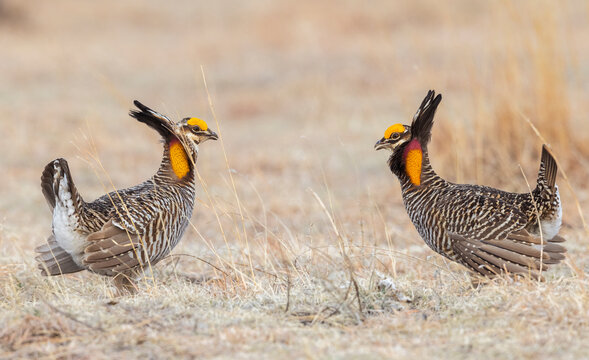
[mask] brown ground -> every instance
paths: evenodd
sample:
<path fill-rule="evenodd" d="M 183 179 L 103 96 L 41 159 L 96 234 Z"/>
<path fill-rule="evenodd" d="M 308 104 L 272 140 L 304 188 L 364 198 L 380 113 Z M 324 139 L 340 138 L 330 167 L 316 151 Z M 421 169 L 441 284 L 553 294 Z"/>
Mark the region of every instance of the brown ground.
<path fill-rule="evenodd" d="M 589 207 L 589 86 L 589 7 L 586 2 L 509 1 L 396 2 L 312 1 L 282 2 L 176 1 L 167 6 L 155 1 L 10 1 L 0 1 L 0 101 L 2 137 L 0 148 L 0 358 L 42 357 L 53 358 L 205 357 L 210 358 L 581 358 L 589 355 L 589 251 L 583 218 Z M 434 254 L 417 235 L 402 206 L 399 187 L 385 165 L 387 154 L 372 149 L 388 125 L 409 121 L 429 87 L 443 93 L 430 149 L 433 166 L 448 180 L 485 184 L 514 191 L 528 191 L 522 172 L 534 183 L 542 141 L 525 119 L 529 119 L 552 146 L 568 179 L 558 176 L 564 207 L 563 235 L 569 250 L 567 261 L 548 272 L 546 283 L 500 279 L 475 289 L 466 271 Z M 203 179 L 192 225 L 171 257 L 156 265 L 154 281 L 144 280 L 137 296 L 113 297 L 113 288 L 105 278 L 87 273 L 43 279 L 35 268 L 33 248 L 49 235 L 51 218 L 38 184 L 43 165 L 57 157 L 67 157 L 80 192 L 88 201 L 111 189 L 129 187 L 151 176 L 161 160 L 157 134 L 126 116 L 135 98 L 172 117 L 199 116 L 222 134 L 222 141 L 203 144 L 197 166 Z M 212 101 L 209 105 L 203 71 Z"/>

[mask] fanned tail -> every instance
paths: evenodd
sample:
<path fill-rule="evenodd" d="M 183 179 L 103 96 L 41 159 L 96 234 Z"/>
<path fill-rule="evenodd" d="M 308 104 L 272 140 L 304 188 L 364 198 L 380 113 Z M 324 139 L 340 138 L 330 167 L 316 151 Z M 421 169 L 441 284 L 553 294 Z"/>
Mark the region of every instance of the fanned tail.
<path fill-rule="evenodd" d="M 69 202 L 71 199 L 71 204 L 76 212 L 79 210 L 83 203 L 83 200 L 77 190 L 73 181 L 67 161 L 63 158 L 59 158 L 46 165 L 41 177 L 41 186 L 43 194 L 52 212 L 54 209 L 58 201 L 66 206 L 70 205 Z"/>
<path fill-rule="evenodd" d="M 77 228 L 77 216 L 74 214 L 79 214 L 84 203 L 75 186 L 72 179 L 69 167 L 65 159 L 59 158 L 46 165 L 41 177 L 41 188 L 47 202 L 54 216 L 54 226 L 56 223 L 56 215 L 59 223 L 62 227 Z M 63 248 L 57 241 L 53 234 L 48 238 L 46 243 L 36 248 L 35 251 L 39 254 L 36 258 L 39 268 L 43 276 L 67 274 L 83 270 L 73 259 L 70 253 Z"/>
<path fill-rule="evenodd" d="M 557 164 L 553 156 L 545 143 L 542 148 L 542 152 L 540 166 L 537 183 L 538 184 L 538 188 L 543 189 L 548 188 L 546 189 L 554 190 L 555 186 L 556 177 L 558 169 Z"/>

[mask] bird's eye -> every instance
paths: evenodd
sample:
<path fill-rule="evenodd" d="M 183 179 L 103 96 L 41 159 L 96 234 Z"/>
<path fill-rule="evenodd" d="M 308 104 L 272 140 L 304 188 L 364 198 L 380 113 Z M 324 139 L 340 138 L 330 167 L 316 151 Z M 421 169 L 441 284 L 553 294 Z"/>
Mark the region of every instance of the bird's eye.
<path fill-rule="evenodd" d="M 399 139 L 400 137 L 400 133 L 393 133 L 392 135 L 392 139 L 395 140 Z"/>

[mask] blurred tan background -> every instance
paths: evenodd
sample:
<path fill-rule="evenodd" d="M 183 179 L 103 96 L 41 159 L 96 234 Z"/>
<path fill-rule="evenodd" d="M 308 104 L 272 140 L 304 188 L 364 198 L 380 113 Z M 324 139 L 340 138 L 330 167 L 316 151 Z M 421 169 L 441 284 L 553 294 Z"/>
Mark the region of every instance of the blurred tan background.
<path fill-rule="evenodd" d="M 387 153 L 374 151 L 372 146 L 390 124 L 409 121 L 429 88 L 443 93 L 430 148 L 433 167 L 448 180 L 479 183 L 517 191 L 527 191 L 520 164 L 533 187 L 542 143 L 524 118 L 528 117 L 552 146 L 564 170 L 568 173 L 574 193 L 558 177 L 565 206 L 565 228 L 575 228 L 571 246 L 586 246 L 579 241 L 584 234 L 575 195 L 584 213 L 588 209 L 589 102 L 589 3 L 582 1 L 454 1 L 450 2 L 264 1 L 177 1 L 165 6 L 159 1 L 4 1 L 0 2 L 0 100 L 2 136 L 0 143 L 0 221 L 4 256 L 29 259 L 33 244 L 43 241 L 50 228 L 50 215 L 38 185 L 43 165 L 57 157 L 66 157 L 82 195 L 88 202 L 113 187 L 128 187 L 146 179 L 156 170 L 162 153 L 156 133 L 126 116 L 135 98 L 175 119 L 190 116 L 201 117 L 221 133 L 250 232 L 255 237 L 261 233 L 255 222 L 270 226 L 278 238 L 289 238 L 299 246 L 306 246 L 315 239 L 333 243 L 326 235 L 331 227 L 310 191 L 323 197 L 352 238 L 358 239 L 369 228 L 369 242 L 382 243 L 391 231 L 393 245 L 403 248 L 413 244 L 425 249 L 403 210 L 397 181 L 386 167 Z M 220 142 L 203 144 L 197 165 L 214 202 L 230 223 L 239 213 Z M 201 188 L 193 224 L 212 242 L 222 244 L 210 200 Z M 208 254 L 192 230 L 179 246 L 188 252 Z M 214 121 L 200 67 L 204 72 L 219 125 Z M 100 157 L 106 173 L 89 156 L 89 152 Z M 229 243 L 239 247 L 239 234 L 229 235 Z"/>
<path fill-rule="evenodd" d="M 0 358 L 142 358 L 167 355 L 176 358 L 484 358 L 577 358 L 587 357 L 589 300 L 589 231 L 582 219 L 589 207 L 589 1 L 172 1 L 80 1 L 0 0 Z M 547 282 L 498 279 L 476 288 L 465 269 L 434 254 L 417 234 L 403 207 L 399 186 L 385 163 L 389 154 L 372 149 L 389 125 L 409 122 L 429 88 L 443 94 L 429 150 L 433 167 L 447 180 L 482 184 L 523 192 L 535 184 L 542 142 L 528 122 L 532 123 L 553 149 L 563 171 L 558 178 L 564 209 L 563 236 L 567 239 L 568 259 L 547 272 Z M 150 177 L 158 168 L 163 150 L 156 133 L 127 115 L 135 98 L 176 120 L 189 116 L 204 118 L 222 139 L 201 144 L 197 168 L 204 182 L 199 185 L 192 225 L 171 256 L 156 265 L 153 278 L 144 278 L 137 296 L 115 297 L 109 279 L 85 272 L 50 279 L 41 277 L 35 267 L 33 248 L 48 237 L 52 219 L 40 189 L 42 167 L 57 156 L 67 158 L 79 191 L 87 202 L 115 188 L 130 187 Z"/>

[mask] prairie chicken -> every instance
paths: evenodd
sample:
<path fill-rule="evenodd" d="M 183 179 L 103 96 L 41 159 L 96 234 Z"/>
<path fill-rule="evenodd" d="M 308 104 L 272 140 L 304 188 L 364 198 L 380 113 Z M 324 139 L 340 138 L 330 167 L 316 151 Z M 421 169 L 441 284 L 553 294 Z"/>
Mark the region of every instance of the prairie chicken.
<path fill-rule="evenodd" d="M 135 105 L 140 111 L 130 110 L 130 116 L 156 130 L 163 139 L 164 149 L 162 162 L 156 174 L 141 184 L 125 189 L 111 192 L 91 202 L 85 202 L 76 190 L 66 159 L 57 159 L 49 163 L 42 172 L 41 183 L 42 191 L 53 214 L 52 233 L 45 244 L 36 248 L 38 265 L 43 276 L 58 275 L 77 272 L 85 269 L 95 273 L 115 277 L 116 286 L 132 290 L 132 280 L 141 274 L 142 270 L 155 264 L 170 252 L 180 240 L 191 218 L 195 197 L 196 178 L 195 169 L 199 144 L 209 139 L 218 140 L 217 134 L 210 129 L 204 121 L 196 118 L 186 118 L 176 123 L 136 101 Z"/>
<path fill-rule="evenodd" d="M 476 273 L 486 276 L 491 276 L 502 273 L 528 274 L 534 278 L 541 277 L 539 273 L 547 268 L 547 264 L 555 264 L 564 259 L 565 247 L 554 243 L 564 242 L 563 238 L 558 235 L 562 220 L 562 212 L 558 188 L 555 184 L 557 165 L 548 148 L 543 146 L 536 188 L 530 193 L 511 193 L 484 186 L 451 183 L 438 176 L 431 166 L 428 156 L 427 146 L 431 137 L 434 115 L 442 97 L 430 90 L 413 118 L 411 126 L 399 124 L 391 125 L 385 132 L 384 137 L 375 144 L 375 150 L 388 149 L 393 152 L 388 161 L 390 169 L 399 178 L 404 204 L 410 218 L 420 235 L 430 248 L 442 255 L 465 266 Z"/>

